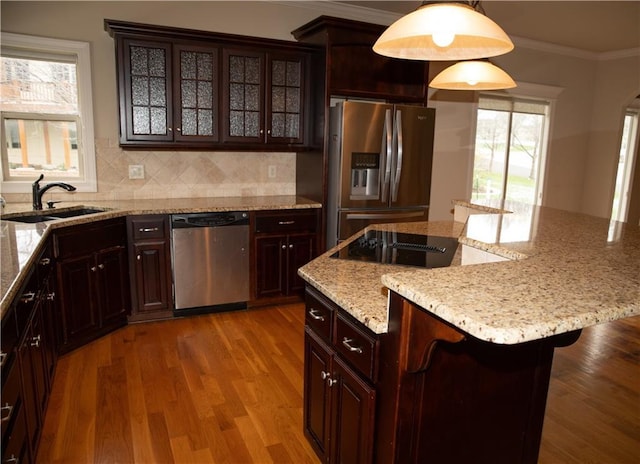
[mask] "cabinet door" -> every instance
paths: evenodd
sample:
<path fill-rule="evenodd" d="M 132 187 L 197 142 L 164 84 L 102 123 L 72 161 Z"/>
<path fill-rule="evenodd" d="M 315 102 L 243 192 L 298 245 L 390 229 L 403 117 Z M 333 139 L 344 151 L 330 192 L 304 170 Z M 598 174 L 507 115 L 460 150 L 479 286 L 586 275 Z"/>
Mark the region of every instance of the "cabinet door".
<path fill-rule="evenodd" d="M 333 404 L 332 411 L 334 415 L 332 423 L 333 458 L 331 462 L 349 464 L 370 464 L 372 460 L 373 437 L 374 431 L 375 390 L 366 383 L 336 356 L 333 360 L 333 377 L 339 381 L 333 385 Z"/>
<path fill-rule="evenodd" d="M 70 258 L 58 263 L 58 287 L 59 291 L 63 325 L 61 345 L 62 352 L 72 345 L 76 345 L 79 341 L 91 338 L 91 334 L 99 328 L 99 322 L 97 302 L 95 296 L 95 288 L 93 275 L 94 259 L 92 255 Z"/>
<path fill-rule="evenodd" d="M 304 116 L 303 112 L 305 92 L 304 88 L 306 63 L 305 55 L 297 54 L 269 54 L 267 62 L 267 77 L 266 86 L 267 90 L 266 111 L 267 143 L 301 144 L 304 140 Z"/>
<path fill-rule="evenodd" d="M 96 257 L 96 265 L 93 271 L 98 283 L 99 312 L 100 316 L 100 327 L 106 327 L 114 324 L 119 324 L 126 320 L 129 296 L 127 264 L 125 248 L 123 246 L 99 251 Z"/>
<path fill-rule="evenodd" d="M 315 255 L 315 235 L 293 235 L 288 237 L 287 250 L 287 293 L 304 293 L 305 281 L 298 275 L 297 270 L 312 260 Z"/>
<path fill-rule="evenodd" d="M 202 47 L 174 45 L 174 74 L 178 79 L 176 91 L 177 97 L 175 105 L 175 140 L 183 142 L 217 142 L 219 121 L 218 84 L 219 69 L 218 58 L 218 49 L 211 47 Z"/>
<path fill-rule="evenodd" d="M 304 432 L 316 452 L 324 462 L 329 457 L 330 435 L 330 426 L 331 388 L 328 384 L 331 374 L 331 354 L 327 346 L 309 333 L 307 328 L 305 334 L 304 392 Z"/>
<path fill-rule="evenodd" d="M 44 382 L 44 370 L 42 353 L 39 344 L 39 335 L 40 322 L 37 320 L 40 316 L 39 310 L 33 314 L 34 317 L 25 329 L 25 332 L 19 347 L 18 354 L 22 374 L 23 402 L 27 429 L 28 445 L 30 454 L 34 457 L 41 433 L 43 411 L 42 406 Z M 32 326 L 35 321 L 36 327 Z"/>
<path fill-rule="evenodd" d="M 125 38 L 119 41 L 119 88 L 124 90 L 124 97 L 120 97 L 120 133 L 121 143 L 134 142 L 171 142 L 174 138 L 173 130 L 172 105 L 171 44 L 167 42 L 143 41 Z"/>
<path fill-rule="evenodd" d="M 286 236 L 271 236 L 269 237 L 257 237 L 255 241 L 256 265 L 256 275 L 257 281 L 256 288 L 257 298 L 273 296 L 284 294 L 286 290 L 284 272 L 285 267 L 284 258 L 286 255 Z"/>
<path fill-rule="evenodd" d="M 167 310 L 172 310 L 170 286 L 170 276 L 168 276 L 168 263 L 169 259 L 165 240 L 147 243 L 135 244 L 133 248 L 135 259 L 134 278 L 136 298 L 134 302 L 135 306 L 134 310 L 140 313 Z"/>
<path fill-rule="evenodd" d="M 224 94 L 223 113 L 223 131 L 222 138 L 223 142 L 263 143 L 265 139 L 264 130 L 264 53 L 235 49 L 223 49 L 223 90 Z"/>

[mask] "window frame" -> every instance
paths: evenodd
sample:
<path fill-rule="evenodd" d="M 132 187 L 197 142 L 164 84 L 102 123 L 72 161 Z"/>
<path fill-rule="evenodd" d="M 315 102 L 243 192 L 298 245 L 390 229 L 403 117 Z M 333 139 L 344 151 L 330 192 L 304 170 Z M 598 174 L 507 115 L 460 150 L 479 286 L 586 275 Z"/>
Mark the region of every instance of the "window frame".
<path fill-rule="evenodd" d="M 547 180 L 547 163 L 552 143 L 552 130 L 556 103 L 559 96 L 564 90 L 564 88 L 555 86 L 522 82 L 517 82 L 517 87 L 500 91 L 483 92 L 479 92 L 477 96 L 481 96 L 487 98 L 505 98 L 511 100 L 527 100 L 543 102 L 548 105 L 548 113 L 546 118 L 543 137 L 546 139 L 546 146 L 544 154 L 539 161 L 538 171 L 539 177 L 536 187 L 534 205 L 540 205 L 544 204 L 544 187 Z M 479 101 L 476 100 L 474 113 L 473 126 L 473 149 L 471 155 L 471 162 L 468 167 L 469 191 L 470 196 L 472 198 L 475 161 L 475 142 L 477 134 L 477 122 L 479 105 Z M 503 190 L 501 202 L 505 201 L 504 196 L 505 192 Z"/>
<path fill-rule="evenodd" d="M 26 58 L 33 57 L 36 53 L 39 57 L 50 55 L 52 59 L 62 56 L 72 57 L 76 65 L 78 98 L 78 115 L 76 121 L 79 163 L 84 175 L 71 181 L 68 177 L 48 177 L 46 181 L 70 181 L 76 188 L 78 192 L 97 192 L 96 162 L 94 128 L 90 43 L 84 42 L 2 32 L 2 55 L 10 50 L 12 55 L 22 56 Z M 15 118 L 18 114 L 24 119 L 25 114 L 33 115 L 29 119 L 39 119 L 40 114 L 34 113 L 1 112 L 2 132 L 2 142 L 1 151 L 2 161 L 0 168 L 2 170 L 1 187 L 3 193 L 30 193 L 32 184 L 38 176 L 31 180 L 5 180 L 4 171 L 8 166 L 8 162 L 4 126 L 4 118 Z M 54 119 L 68 119 L 61 115 L 55 115 Z"/>

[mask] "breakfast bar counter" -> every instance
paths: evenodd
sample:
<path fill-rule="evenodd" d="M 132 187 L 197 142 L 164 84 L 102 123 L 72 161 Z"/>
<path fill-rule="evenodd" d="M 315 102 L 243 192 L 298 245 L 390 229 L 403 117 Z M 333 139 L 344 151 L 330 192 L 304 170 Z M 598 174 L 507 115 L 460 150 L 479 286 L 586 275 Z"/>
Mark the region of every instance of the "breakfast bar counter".
<path fill-rule="evenodd" d="M 393 290 L 427 311 L 479 339 L 501 344 L 515 344 L 547 337 L 622 318 L 640 314 L 640 227 L 545 207 L 513 205 L 513 211 L 504 211 L 458 202 L 456 206 L 472 211 L 463 222 L 406 223 L 370 226 L 374 228 L 420 234 L 458 237 L 461 244 L 450 267 L 427 269 L 335 259 L 330 256 L 356 238 L 358 234 L 301 268 L 299 273 L 305 280 L 376 333 L 385 333 L 387 329 L 387 291 Z"/>

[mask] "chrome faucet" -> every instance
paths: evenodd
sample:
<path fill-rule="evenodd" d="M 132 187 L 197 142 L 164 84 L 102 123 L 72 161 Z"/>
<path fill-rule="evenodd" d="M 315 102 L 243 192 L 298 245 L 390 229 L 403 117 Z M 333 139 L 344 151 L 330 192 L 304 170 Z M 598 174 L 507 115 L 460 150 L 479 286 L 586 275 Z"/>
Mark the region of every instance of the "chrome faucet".
<path fill-rule="evenodd" d="M 59 187 L 64 189 L 70 192 L 76 190 L 76 187 L 62 182 L 55 182 L 47 184 L 41 188 L 39 182 L 44 178 L 44 174 L 41 174 L 37 180 L 32 184 L 32 190 L 33 210 L 42 210 L 42 196 L 50 189 L 54 187 Z"/>

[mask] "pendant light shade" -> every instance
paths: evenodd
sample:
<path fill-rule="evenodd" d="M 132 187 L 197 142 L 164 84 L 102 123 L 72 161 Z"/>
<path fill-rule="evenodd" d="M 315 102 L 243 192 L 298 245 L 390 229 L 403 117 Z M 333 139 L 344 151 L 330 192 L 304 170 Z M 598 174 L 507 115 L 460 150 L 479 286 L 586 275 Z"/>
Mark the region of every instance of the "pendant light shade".
<path fill-rule="evenodd" d="M 373 50 L 380 55 L 396 58 L 415 60 L 442 61 L 455 61 L 489 57 L 504 54 L 512 50 L 514 46 L 507 34 L 493 21 L 467 4 L 452 2 L 424 3 L 418 9 L 396 21 L 384 31 L 373 46 Z"/>
<path fill-rule="evenodd" d="M 480 61 L 465 61 L 459 62 L 445 69 L 441 72 L 430 82 L 429 87 L 438 89 L 457 90 L 493 90 L 513 88 L 517 86 L 513 80 L 505 71 L 486 60 Z"/>

